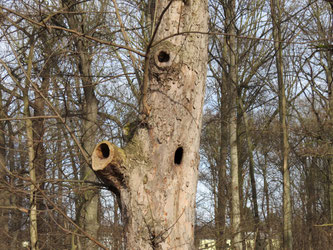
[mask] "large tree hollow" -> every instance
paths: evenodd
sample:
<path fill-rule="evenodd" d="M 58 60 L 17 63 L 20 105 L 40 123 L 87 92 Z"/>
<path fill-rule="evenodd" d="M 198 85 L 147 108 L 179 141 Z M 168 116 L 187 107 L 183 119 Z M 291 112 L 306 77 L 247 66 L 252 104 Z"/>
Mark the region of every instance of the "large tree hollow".
<path fill-rule="evenodd" d="M 158 55 L 158 61 L 161 63 L 165 63 L 169 62 L 170 58 L 170 57 L 169 53 L 168 53 L 164 51 L 160 51 Z"/>
<path fill-rule="evenodd" d="M 183 147 L 178 147 L 176 151 L 175 152 L 174 158 L 174 162 L 176 165 L 180 165 L 182 161 L 183 155 L 183 151 L 184 153 Z"/>
<path fill-rule="evenodd" d="M 101 143 L 97 149 L 96 153 L 97 155 L 100 159 L 104 159 L 108 158 L 110 154 L 110 150 L 108 145 L 105 143 Z"/>

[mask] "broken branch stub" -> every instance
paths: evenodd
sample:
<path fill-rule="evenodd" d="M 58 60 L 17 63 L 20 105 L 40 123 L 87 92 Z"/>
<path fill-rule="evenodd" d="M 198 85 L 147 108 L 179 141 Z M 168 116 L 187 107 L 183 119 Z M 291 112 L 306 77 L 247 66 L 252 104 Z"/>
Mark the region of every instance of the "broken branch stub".
<path fill-rule="evenodd" d="M 94 171 L 97 171 L 105 169 L 108 166 L 106 165 L 112 164 L 114 156 L 114 150 L 113 146 L 110 142 L 106 141 L 101 141 L 103 142 L 98 143 L 94 150 L 92 154 L 92 167 Z"/>
<path fill-rule="evenodd" d="M 113 144 L 107 141 L 103 141 L 98 143 L 94 150 L 92 154 L 92 168 L 95 172 L 98 177 L 102 179 L 105 184 L 109 185 L 111 189 L 117 193 L 119 193 L 121 189 L 125 187 L 126 185 L 124 174 L 124 169 L 125 155 L 122 149 L 119 148 Z"/>

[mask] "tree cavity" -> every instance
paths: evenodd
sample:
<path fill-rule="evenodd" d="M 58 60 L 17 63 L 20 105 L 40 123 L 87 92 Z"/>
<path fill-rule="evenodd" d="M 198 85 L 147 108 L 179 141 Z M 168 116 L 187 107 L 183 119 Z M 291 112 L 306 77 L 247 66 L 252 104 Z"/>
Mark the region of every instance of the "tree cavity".
<path fill-rule="evenodd" d="M 105 143 L 101 143 L 103 144 L 100 144 L 97 151 L 97 155 L 100 159 L 104 159 L 108 158 L 110 154 L 110 150 L 108 145 Z"/>
<path fill-rule="evenodd" d="M 160 51 L 158 55 L 158 61 L 161 63 L 165 63 L 169 62 L 170 58 L 170 57 L 169 53 L 168 53 L 164 51 Z"/>
<path fill-rule="evenodd" d="M 183 155 L 184 152 L 183 147 L 182 148 L 181 146 L 177 148 L 175 152 L 174 158 L 174 162 L 176 165 L 180 165 L 182 161 Z"/>

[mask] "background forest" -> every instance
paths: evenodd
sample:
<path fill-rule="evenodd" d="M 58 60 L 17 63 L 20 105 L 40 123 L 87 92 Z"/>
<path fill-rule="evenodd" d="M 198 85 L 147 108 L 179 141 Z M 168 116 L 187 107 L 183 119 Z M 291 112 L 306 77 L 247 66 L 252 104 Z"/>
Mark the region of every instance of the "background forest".
<path fill-rule="evenodd" d="M 285 249 L 331 249 L 333 243 L 333 0 L 285 0 L 209 0 L 209 60 L 200 154 L 201 158 L 197 198 L 196 241 L 199 249 L 226 249 L 229 239 L 240 243 L 237 249 L 280 249 L 283 244 Z M 38 249 L 123 249 L 122 219 L 116 199 L 96 177 L 90 167 L 90 155 L 98 141 L 107 140 L 122 147 L 130 138 L 139 115 L 139 104 L 141 99 L 145 52 L 151 41 L 152 31 L 149 24 L 154 23 L 148 10 L 156 3 L 152 0 L 90 0 L 86 1 L 66 0 L 0 0 L 0 249 L 22 249 L 38 239 Z"/>

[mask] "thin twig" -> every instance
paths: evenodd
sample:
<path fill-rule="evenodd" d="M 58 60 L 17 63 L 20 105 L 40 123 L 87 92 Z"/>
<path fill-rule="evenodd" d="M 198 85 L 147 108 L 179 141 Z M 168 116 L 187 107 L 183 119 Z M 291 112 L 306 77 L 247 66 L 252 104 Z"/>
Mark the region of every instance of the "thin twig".
<path fill-rule="evenodd" d="M 5 36 L 19 65 L 25 76 L 31 85 L 39 95 L 43 98 L 46 103 L 56 115 L 60 120 L 63 124 L 80 150 L 86 162 L 90 165 L 90 161 L 88 153 L 84 150 L 79 141 L 76 137 L 73 132 L 66 123 L 65 119 L 63 118 L 62 117 L 58 111 L 48 99 L 39 89 L 37 85 L 32 81 L 23 66 L 16 52 L 13 47 L 11 42 L 6 33 L 4 31 L 4 36 Z"/>
<path fill-rule="evenodd" d="M 31 23 L 36 25 L 40 27 L 44 27 L 48 29 L 48 30 L 52 30 L 52 29 L 65 31 L 80 37 L 90 40 L 92 40 L 99 43 L 124 49 L 131 51 L 145 58 L 145 54 L 128 46 L 118 44 L 107 41 L 91 36 L 85 34 L 78 31 L 59 26 L 51 25 L 47 25 L 42 22 L 38 22 L 31 19 L 26 16 L 15 11 L 2 6 L 0 6 L 1 9 L 3 9 L 24 19 Z"/>

